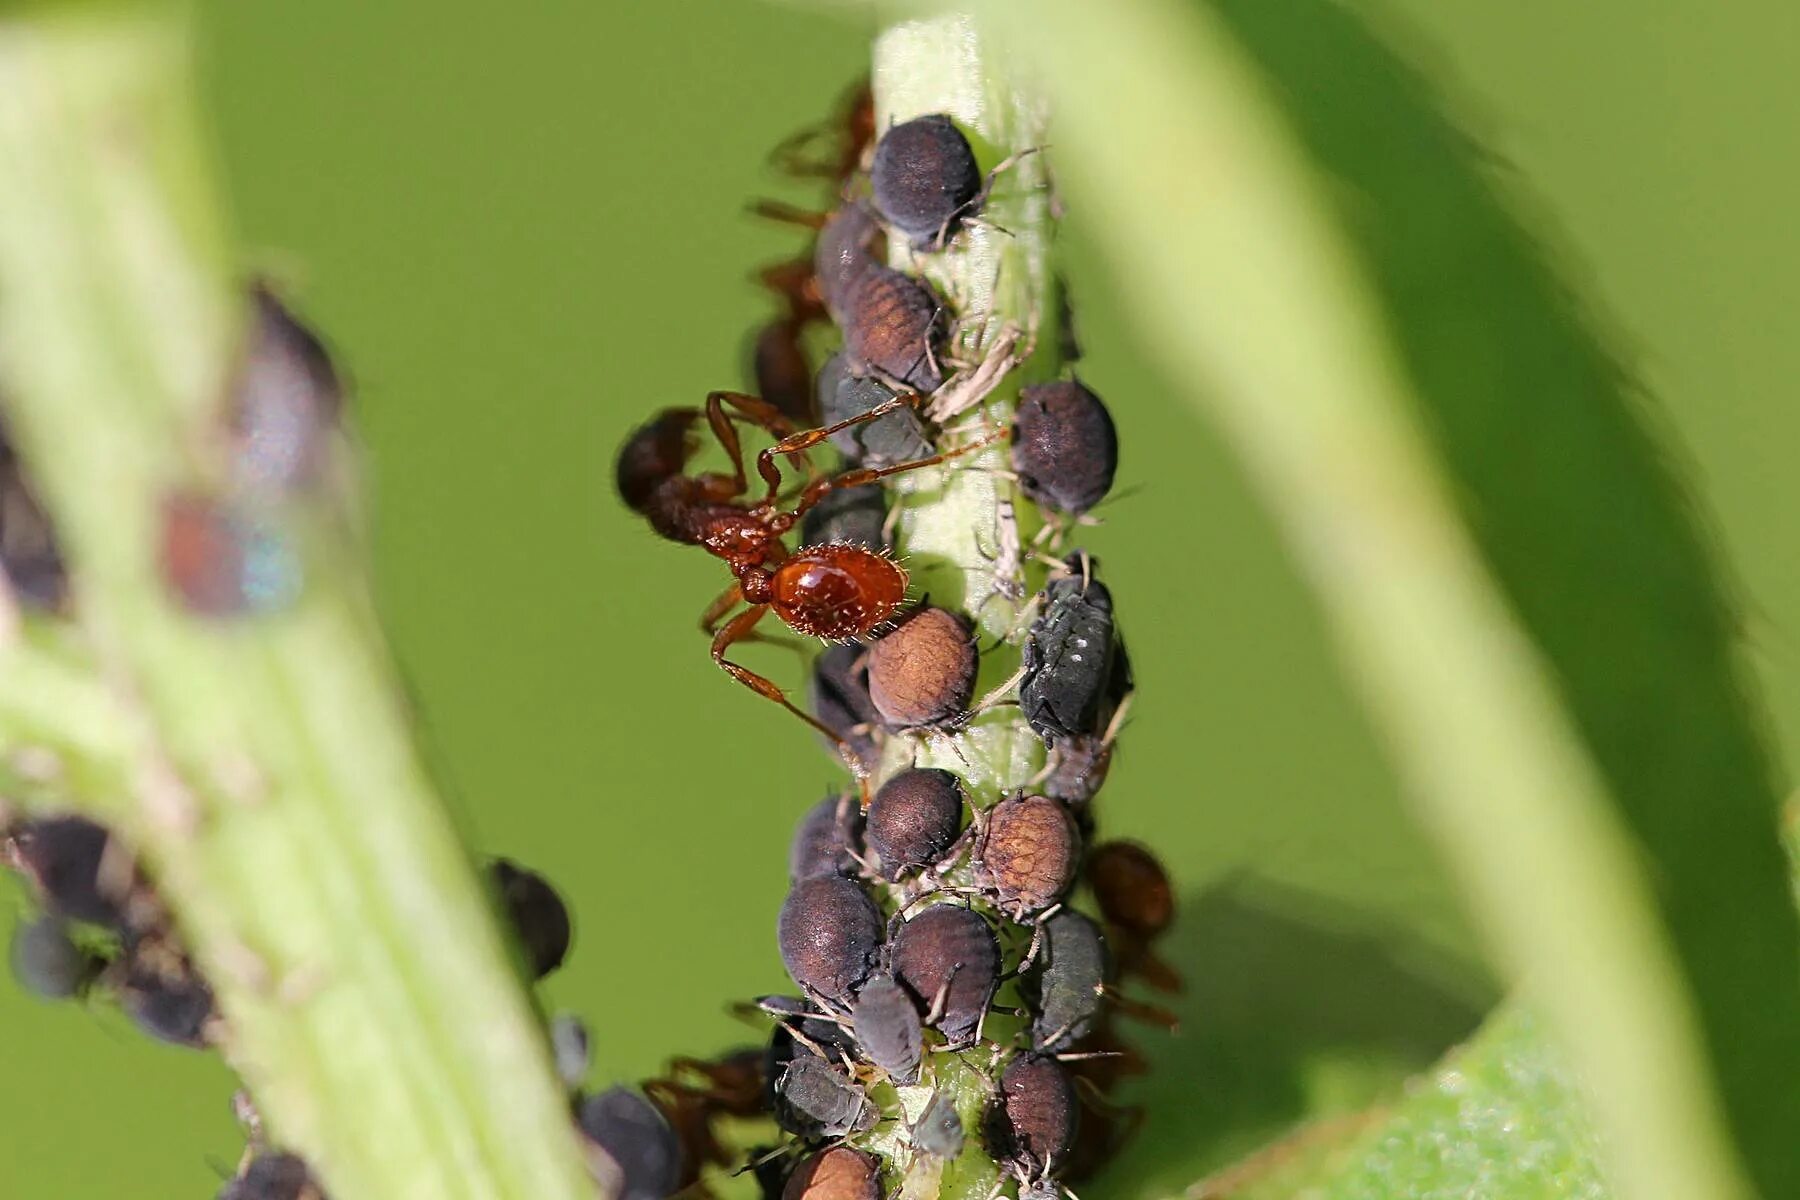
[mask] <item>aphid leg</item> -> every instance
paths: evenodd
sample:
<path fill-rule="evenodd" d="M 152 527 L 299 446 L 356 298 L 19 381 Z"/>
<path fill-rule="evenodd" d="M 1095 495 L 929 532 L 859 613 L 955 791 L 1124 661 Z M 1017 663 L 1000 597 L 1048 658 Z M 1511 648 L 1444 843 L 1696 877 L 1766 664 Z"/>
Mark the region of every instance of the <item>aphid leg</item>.
<path fill-rule="evenodd" d="M 752 605 L 725 624 L 714 636 L 710 652 L 714 662 L 741 684 L 767 699 L 779 704 L 829 740 L 852 771 L 865 797 L 870 787 L 867 769 L 852 746 L 828 725 L 793 704 L 777 684 L 724 657 L 733 644 L 751 639 L 757 624 L 769 613 L 769 605 Z"/>

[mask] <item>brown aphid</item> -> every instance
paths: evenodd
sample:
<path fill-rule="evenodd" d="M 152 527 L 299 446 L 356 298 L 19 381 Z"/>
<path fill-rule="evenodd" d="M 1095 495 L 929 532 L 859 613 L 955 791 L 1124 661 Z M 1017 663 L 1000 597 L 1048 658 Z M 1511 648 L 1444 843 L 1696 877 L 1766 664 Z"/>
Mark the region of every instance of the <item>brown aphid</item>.
<path fill-rule="evenodd" d="M 792 316 L 782 316 L 756 330 L 749 344 L 749 365 L 756 392 L 791 421 L 802 427 L 816 423 L 813 392 L 813 369 L 803 341 L 805 321 Z"/>
<path fill-rule="evenodd" d="M 852 374 L 879 374 L 921 393 L 934 392 L 944 381 L 939 359 L 948 329 L 944 305 L 927 284 L 888 267 L 877 266 L 865 272 L 847 288 L 839 320 L 844 333 L 845 352 Z"/>
<path fill-rule="evenodd" d="M 1078 867 L 1079 835 L 1072 818 L 1062 803 L 1040 795 L 1020 795 L 1001 801 L 988 812 L 975 853 L 977 870 L 1002 905 L 1021 917 L 1051 906 L 1073 882 Z"/>
<path fill-rule="evenodd" d="M 938 725 L 964 713 L 972 696 L 978 665 L 978 651 L 971 629 L 961 617 L 938 607 L 924 607 L 913 613 L 869 648 L 868 663 L 870 696 L 883 721 L 893 729 Z"/>
<path fill-rule="evenodd" d="M 989 1151 L 1021 1178 L 1032 1182 L 1050 1176 L 1068 1155 L 1074 1140 L 1078 1112 L 1076 1093 L 1068 1073 L 1051 1057 L 1023 1053 L 1012 1060 L 1001 1074 L 998 1092 L 985 1124 Z"/>
<path fill-rule="evenodd" d="M 876 792 L 866 816 L 866 841 L 877 856 L 880 877 L 892 883 L 912 871 L 938 863 L 960 833 L 965 800 L 961 782 L 952 772 L 922 767 L 897 773 Z"/>
<path fill-rule="evenodd" d="M 1115 839 L 1095 847 L 1087 862 L 1086 877 L 1102 913 L 1116 927 L 1152 938 L 1166 930 L 1174 918 L 1175 904 L 1172 885 L 1161 864 L 1149 850 L 1137 842 Z"/>
<path fill-rule="evenodd" d="M 814 247 L 812 264 L 815 286 L 828 312 L 840 324 L 844 323 L 855 288 L 870 273 L 883 267 L 873 247 L 880 231 L 873 214 L 861 204 L 849 203 L 832 212 L 821 225 Z"/>
<path fill-rule="evenodd" d="M 1042 506 L 1071 515 L 1083 514 L 1099 502 L 1112 487 L 1118 460 L 1117 433 L 1109 413 L 1099 397 L 1075 380 L 1032 385 L 1022 389 L 1012 432 L 1011 460 L 1026 494 Z"/>
<path fill-rule="evenodd" d="M 847 1009 L 872 970 L 882 941 L 883 925 L 879 911 L 864 890 L 856 882 L 837 876 L 821 876 L 797 881 L 784 902 L 778 920 L 779 950 L 788 973 L 801 988 L 841 1009 Z"/>
<path fill-rule="evenodd" d="M 858 866 L 856 852 L 863 828 L 863 817 L 859 803 L 851 795 L 828 795 L 809 810 L 796 828 L 789 850 L 790 882 L 822 876 L 848 876 L 856 873 Z"/>
<path fill-rule="evenodd" d="M 939 248 L 977 203 L 982 190 L 982 177 L 970 144 L 948 115 L 938 113 L 921 116 L 889 128 L 878 140 L 869 171 L 874 205 L 888 224 L 904 233 L 918 250 Z"/>
<path fill-rule="evenodd" d="M 967 908 L 946 904 L 935 904 L 900 924 L 889 946 L 889 965 L 894 975 L 932 1019 L 930 1023 L 954 1046 L 973 1039 L 998 985 L 1001 953 L 993 933 L 982 918 Z"/>
<path fill-rule="evenodd" d="M 844 1146 L 836 1146 L 816 1153 L 802 1162 L 791 1174 L 782 1192 L 782 1200 L 881 1200 L 879 1162 L 873 1155 Z"/>

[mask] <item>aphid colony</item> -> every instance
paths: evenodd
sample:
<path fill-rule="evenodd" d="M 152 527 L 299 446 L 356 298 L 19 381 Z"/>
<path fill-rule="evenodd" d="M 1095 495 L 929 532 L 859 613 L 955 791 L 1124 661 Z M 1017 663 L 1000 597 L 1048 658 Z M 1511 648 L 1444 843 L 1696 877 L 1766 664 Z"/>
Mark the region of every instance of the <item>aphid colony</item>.
<path fill-rule="evenodd" d="M 1119 990 L 1131 977 L 1170 992 L 1180 984 L 1151 948 L 1173 917 L 1172 889 L 1157 860 L 1133 842 L 1093 843 L 1093 809 L 1134 684 L 1110 593 L 1085 553 L 1052 560 L 1039 539 L 1015 555 L 1050 563 L 1050 577 L 1013 634 L 1023 665 L 1009 685 L 974 705 L 983 652 L 972 614 L 910 597 L 881 481 L 929 466 L 967 469 L 963 455 L 1006 440 L 1018 503 L 1038 506 L 1061 538 L 1110 492 L 1117 466 L 1117 433 L 1100 397 L 1074 378 L 1027 385 L 1001 427 L 941 429 L 928 414 L 974 405 L 933 406 L 933 394 L 970 375 L 949 358 L 958 315 L 926 280 L 890 265 L 880 243 L 905 246 L 912 260 L 945 251 L 980 216 L 1000 168 L 984 176 L 969 140 L 951 117 L 932 113 L 876 132 L 866 92 L 855 93 L 835 125 L 778 151 L 786 166 L 830 179 L 835 207 L 820 216 L 769 203 L 757 210 L 813 229 L 812 254 L 760 273 L 786 311 L 754 340 L 758 396 L 715 391 L 700 408 L 662 410 L 627 438 L 616 468 L 620 497 L 666 539 L 700 546 L 725 562 L 734 582 L 702 617 L 716 663 L 742 683 L 804 718 L 851 765 L 858 787 L 826 796 L 800 817 L 789 851 L 789 891 L 776 920 L 779 955 L 799 995 L 763 997 L 750 1007 L 775 1023 L 768 1047 L 710 1064 L 679 1063 L 639 1091 L 616 1089 L 583 1113 L 583 1128 L 609 1155 L 624 1195 L 650 1200 L 696 1184 L 702 1164 L 732 1162 L 715 1123 L 765 1113 L 789 1136 L 739 1158 L 781 1200 L 875 1200 L 967 1153 L 994 1163 L 1023 1196 L 1055 1197 L 1063 1181 L 1104 1163 L 1133 1128 L 1136 1114 L 1106 1098 L 1116 1081 L 1143 1068 L 1114 1028 L 1120 1016 L 1173 1020 Z M 955 769 L 903 765 L 891 751 L 926 736 L 952 740 L 984 706 L 1012 703 L 1045 746 L 1048 763 L 1028 784 L 977 803 Z M 792 630 L 826 640 L 811 669 L 806 708 L 726 655 L 771 612 Z M 830 319 L 842 342 L 800 389 L 801 334 Z M 724 453 L 724 471 L 695 469 L 703 425 Z M 739 432 L 748 427 L 769 438 L 749 472 Z M 1098 921 L 1070 907 L 1078 891 L 1092 896 Z M 811 460 L 834 450 L 844 465 L 827 474 Z"/>

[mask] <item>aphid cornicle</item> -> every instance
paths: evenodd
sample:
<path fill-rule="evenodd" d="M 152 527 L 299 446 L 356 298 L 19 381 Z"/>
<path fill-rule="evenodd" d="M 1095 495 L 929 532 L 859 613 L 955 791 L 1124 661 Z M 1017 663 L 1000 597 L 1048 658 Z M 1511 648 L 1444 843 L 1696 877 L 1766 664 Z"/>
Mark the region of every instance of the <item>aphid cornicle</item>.
<path fill-rule="evenodd" d="M 881 877 L 892 883 L 908 873 L 937 863 L 954 843 L 960 831 L 965 802 L 961 781 L 949 771 L 927 768 L 905 770 L 891 777 L 876 793 L 867 812 L 865 838 L 877 858 Z"/>
<path fill-rule="evenodd" d="M 851 1013 L 852 1025 L 857 1040 L 869 1060 L 889 1073 L 896 1083 L 909 1084 L 916 1081 L 922 1053 L 922 1029 L 919 1012 L 910 996 L 887 973 L 876 973 L 861 989 Z"/>
<path fill-rule="evenodd" d="M 789 858 L 790 882 L 822 876 L 850 876 L 858 869 L 856 850 L 861 839 L 863 816 L 855 797 L 833 793 L 810 808 L 797 826 L 790 845 Z"/>
<path fill-rule="evenodd" d="M 1112 595 L 1103 583 L 1085 573 L 1051 579 L 1041 594 L 1041 611 L 1030 627 L 1023 649 L 1023 676 L 1019 689 L 1020 706 L 1031 728 L 1052 747 L 1067 739 L 1099 734 L 1109 711 L 1109 698 L 1114 694 L 1119 660 Z"/>
<path fill-rule="evenodd" d="M 948 115 L 939 113 L 921 116 L 889 128 L 877 142 L 869 172 L 874 205 L 886 223 L 905 234 L 917 250 L 938 248 L 973 208 L 982 190 L 982 178 L 969 142 Z"/>
<path fill-rule="evenodd" d="M 541 876 L 506 859 L 496 859 L 490 865 L 490 876 L 512 930 L 523 952 L 533 979 L 541 979 L 560 966 L 567 954 L 571 939 L 571 922 L 567 908 L 553 887 Z"/>
<path fill-rule="evenodd" d="M 964 713 L 972 696 L 978 665 L 978 652 L 971 628 L 963 618 L 942 608 L 926 607 L 913 612 L 869 648 L 868 659 L 870 697 L 888 727 L 900 729 L 939 725 Z"/>
<path fill-rule="evenodd" d="M 870 976 L 884 930 L 879 910 L 859 884 L 839 876 L 820 876 L 797 881 L 782 906 L 778 922 L 778 942 L 783 963 L 796 984 L 825 1001 L 845 1009 L 853 1002 L 856 989 Z"/>
<path fill-rule="evenodd" d="M 1020 917 L 1044 910 L 1056 901 L 1074 880 L 1079 860 L 1079 833 L 1064 805 L 1043 795 L 1023 795 L 1006 798 L 989 810 L 974 854 L 978 875 L 991 887 L 1000 905 Z"/>
<path fill-rule="evenodd" d="M 967 908 L 942 903 L 932 905 L 898 925 L 890 941 L 888 963 L 894 976 L 928 1015 L 936 1015 L 933 1024 L 953 1046 L 964 1044 L 975 1035 L 999 982 L 1000 954 L 994 934 L 982 918 Z"/>
<path fill-rule="evenodd" d="M 1070 380 L 1023 387 L 1013 425 L 1011 458 L 1025 493 L 1046 508 L 1072 515 L 1081 515 L 1099 503 L 1112 486 L 1118 463 L 1117 433 L 1107 408 L 1098 396 L 1078 382 Z"/>
<path fill-rule="evenodd" d="M 819 1151 L 801 1162 L 787 1179 L 780 1200 L 881 1200 L 879 1161 L 873 1155 L 845 1146 L 836 1146 Z"/>
<path fill-rule="evenodd" d="M 1001 1074 L 998 1092 L 985 1126 L 989 1151 L 1025 1181 L 1047 1179 L 1068 1154 L 1074 1139 L 1078 1107 L 1071 1078 L 1054 1059 L 1034 1053 L 1015 1056 Z"/>
<path fill-rule="evenodd" d="M 590 1167 L 607 1182 L 609 1194 L 620 1200 L 663 1200 L 678 1188 L 683 1166 L 679 1140 L 661 1112 L 638 1092 L 624 1087 L 615 1087 L 584 1099 L 577 1110 L 577 1124 L 591 1145 Z"/>

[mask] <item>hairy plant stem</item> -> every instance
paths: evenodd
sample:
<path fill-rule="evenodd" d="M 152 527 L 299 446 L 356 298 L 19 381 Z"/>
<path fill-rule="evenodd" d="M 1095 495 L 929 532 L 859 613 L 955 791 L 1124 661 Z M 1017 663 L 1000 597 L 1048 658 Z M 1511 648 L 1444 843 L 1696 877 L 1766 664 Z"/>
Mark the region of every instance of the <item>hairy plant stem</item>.
<path fill-rule="evenodd" d="M 190 91 L 190 50 L 180 8 L 99 5 L 0 18 L 0 364 L 9 433 L 37 483 L 70 561 L 77 625 L 22 627 L 0 652 L 0 780 L 15 798 L 80 808 L 120 830 L 146 865 L 217 994 L 227 1029 L 224 1052 L 250 1086 L 273 1138 L 307 1156 L 336 1200 L 473 1197 L 557 1200 L 594 1195 L 531 1007 L 464 848 L 420 765 L 354 548 L 338 509 L 323 498 L 290 502 L 273 516 L 304 569 L 299 596 L 267 617 L 206 621 L 182 609 L 162 584 L 157 563 L 159 515 L 170 492 L 221 489 L 227 465 L 217 423 L 244 301 L 213 196 Z"/>
<path fill-rule="evenodd" d="M 1055 377 L 1061 369 L 1059 282 L 1052 269 L 1053 211 L 1044 146 L 1048 113 L 1040 94 L 1007 63 L 967 16 L 949 15 L 891 25 L 875 43 L 873 80 L 879 129 L 926 113 L 948 113 L 969 137 L 984 168 L 1014 160 L 997 178 L 980 216 L 939 253 L 916 253 L 897 238 L 889 251 L 893 265 L 928 278 L 944 299 L 955 324 L 950 357 L 969 368 L 1014 344 L 1021 361 L 977 408 L 951 420 L 950 443 L 1009 427 L 1020 385 Z M 1029 558 L 1044 518 L 1012 479 L 1003 443 L 939 468 L 896 476 L 891 491 L 899 511 L 897 539 L 919 594 L 970 619 L 982 646 L 977 698 L 1004 684 L 1019 668 L 1025 606 L 1044 581 L 1045 567 Z M 909 767 L 940 767 L 963 778 L 972 804 L 980 810 L 1027 786 L 1044 763 L 1044 747 L 1013 702 L 990 708 L 958 731 L 893 735 L 887 740 L 875 783 Z M 969 1137 L 962 1157 L 942 1167 L 909 1151 L 903 1127 L 874 1140 L 902 1175 L 901 1194 L 911 1200 L 980 1200 L 990 1195 L 1001 1171 L 977 1136 L 992 1083 L 960 1054 L 928 1052 L 920 1087 L 899 1089 L 908 1122 L 915 1120 L 936 1087 L 951 1090 Z M 971 883 L 961 866 L 946 881 L 954 886 Z M 1006 1017 L 996 1017 L 989 1032 L 1008 1029 Z M 1014 963 L 1024 942 L 1006 949 Z"/>

